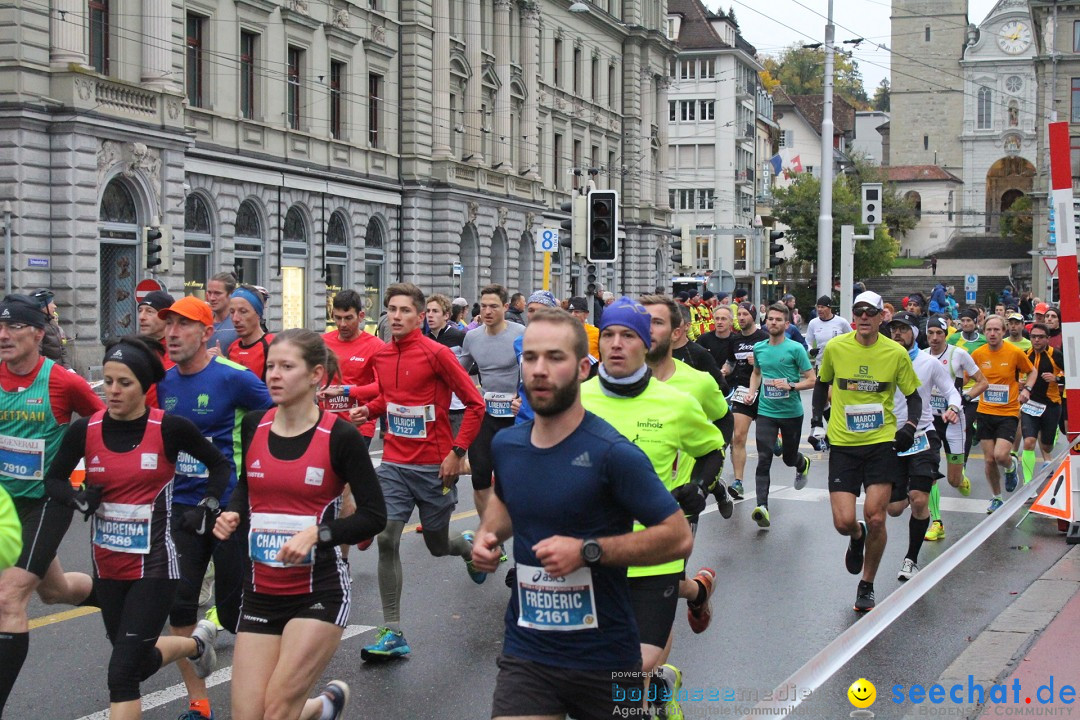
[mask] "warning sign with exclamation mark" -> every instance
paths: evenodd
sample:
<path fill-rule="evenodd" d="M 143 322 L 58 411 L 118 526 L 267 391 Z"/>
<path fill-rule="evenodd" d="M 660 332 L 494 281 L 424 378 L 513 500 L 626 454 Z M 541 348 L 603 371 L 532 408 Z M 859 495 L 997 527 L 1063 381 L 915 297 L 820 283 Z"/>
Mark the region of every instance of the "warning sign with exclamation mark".
<path fill-rule="evenodd" d="M 1072 521 L 1071 465 L 1070 457 L 1066 457 L 1057 469 L 1032 506 L 1029 511 L 1067 520 Z"/>

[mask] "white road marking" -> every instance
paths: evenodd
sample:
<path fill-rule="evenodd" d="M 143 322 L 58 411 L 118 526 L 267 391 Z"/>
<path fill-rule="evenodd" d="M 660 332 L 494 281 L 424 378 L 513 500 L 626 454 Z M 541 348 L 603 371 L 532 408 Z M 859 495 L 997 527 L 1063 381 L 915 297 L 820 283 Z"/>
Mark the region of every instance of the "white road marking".
<path fill-rule="evenodd" d="M 770 499 L 786 499 L 816 502 L 829 502 L 829 490 L 822 488 L 807 487 L 801 490 L 795 490 L 792 486 L 772 487 L 776 489 L 770 490 Z M 986 514 L 986 506 L 990 500 L 984 499 L 942 496 L 940 500 L 941 511 Z M 857 501 L 860 505 L 864 499 L 861 495 Z"/>
<path fill-rule="evenodd" d="M 183 682 L 162 690 L 142 696 L 142 711 L 146 711 L 186 697 L 186 690 Z M 216 671 L 206 678 L 206 684 L 207 688 L 230 682 L 232 674 L 232 665 Z M 342 641 L 375 629 L 375 626 L 359 625 L 349 625 L 343 630 Z M 79 720 L 108 720 L 109 716 L 108 709 L 77 719 Z"/>

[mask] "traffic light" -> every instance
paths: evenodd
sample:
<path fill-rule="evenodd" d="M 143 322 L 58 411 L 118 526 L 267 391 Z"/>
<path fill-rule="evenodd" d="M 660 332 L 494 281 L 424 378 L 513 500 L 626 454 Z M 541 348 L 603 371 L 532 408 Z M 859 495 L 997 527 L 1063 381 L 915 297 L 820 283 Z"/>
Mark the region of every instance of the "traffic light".
<path fill-rule="evenodd" d="M 679 228 L 672 228 L 668 231 L 679 240 L 671 242 L 671 255 L 672 263 L 676 267 L 692 266 L 694 259 L 692 240 L 692 230 L 690 225 L 684 225 Z"/>
<path fill-rule="evenodd" d="M 769 233 L 769 243 L 768 247 L 769 261 L 768 266 L 770 269 L 778 266 L 784 263 L 785 259 L 778 256 L 779 253 L 783 251 L 783 246 L 779 241 L 785 237 L 784 231 L 771 230 Z"/>
<path fill-rule="evenodd" d="M 595 293 L 598 287 L 598 277 L 597 266 L 591 262 L 586 265 L 586 295 L 591 298 Z"/>
<path fill-rule="evenodd" d="M 587 197 L 587 248 L 586 257 L 589 262 L 615 262 L 618 257 L 618 192 L 611 190 L 593 190 Z"/>
<path fill-rule="evenodd" d="M 561 203 L 560 208 L 563 212 L 570 213 L 571 217 L 560 222 L 560 237 L 559 242 L 560 246 L 572 250 L 572 255 L 585 255 L 585 231 L 587 208 L 587 198 L 583 195 L 574 195 L 571 201 Z"/>
<path fill-rule="evenodd" d="M 861 222 L 865 225 L 874 226 L 882 224 L 883 186 L 881 183 L 865 183 L 861 185 L 862 204 L 861 209 Z"/>
<path fill-rule="evenodd" d="M 164 249 L 163 234 L 160 227 L 143 227 L 143 255 L 146 269 L 156 272 L 158 267 L 163 264 L 163 251 Z"/>

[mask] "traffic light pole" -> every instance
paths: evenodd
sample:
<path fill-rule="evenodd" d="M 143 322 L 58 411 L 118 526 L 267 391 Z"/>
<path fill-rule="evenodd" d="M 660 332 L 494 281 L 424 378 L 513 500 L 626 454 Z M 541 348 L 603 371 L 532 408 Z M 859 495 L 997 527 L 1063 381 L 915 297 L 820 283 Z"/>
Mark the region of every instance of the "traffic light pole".
<path fill-rule="evenodd" d="M 873 239 L 874 226 L 870 227 L 870 234 L 860 235 L 855 235 L 855 227 L 851 225 L 841 225 L 841 240 L 840 257 L 845 260 L 841 264 L 839 314 L 850 319 L 850 313 L 853 301 L 854 271 L 854 240 L 869 240 Z"/>

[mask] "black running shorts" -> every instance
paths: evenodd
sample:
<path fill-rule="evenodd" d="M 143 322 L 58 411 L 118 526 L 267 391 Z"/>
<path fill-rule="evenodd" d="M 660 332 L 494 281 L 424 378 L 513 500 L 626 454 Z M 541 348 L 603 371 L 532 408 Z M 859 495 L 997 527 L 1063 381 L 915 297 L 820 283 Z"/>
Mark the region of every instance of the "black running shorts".
<path fill-rule="evenodd" d="M 977 436 L 978 440 L 1006 440 L 1010 442 L 1015 440 L 1019 420 L 1017 416 L 1003 416 L 981 413 L 976 413 Z"/>
<path fill-rule="evenodd" d="M 637 623 L 641 643 L 655 646 L 661 648 L 665 646 L 673 626 L 679 600 L 679 584 L 685 574 L 681 573 L 628 578 L 631 602 Z"/>
<path fill-rule="evenodd" d="M 831 445 L 829 459 L 828 488 L 830 492 L 847 492 L 860 497 L 862 488 L 875 484 L 892 483 L 900 472 L 899 464 L 891 441 L 863 446 L 845 446 Z"/>
<path fill-rule="evenodd" d="M 287 623 L 293 619 L 315 619 L 345 628 L 349 618 L 351 592 L 349 586 L 298 595 L 274 595 L 244 590 L 239 625 L 237 631 L 261 634 L 282 635 Z"/>
<path fill-rule="evenodd" d="M 643 688 L 644 682 L 640 665 L 623 671 L 601 670 L 592 671 L 558 668 L 502 654 L 497 658 L 498 672 L 490 717 L 539 716 L 568 716 L 581 720 L 610 720 L 615 717 L 639 717 L 643 711 L 641 693 L 637 694 L 635 699 L 630 699 L 626 691 L 632 688 Z"/>
<path fill-rule="evenodd" d="M 34 574 L 40 578 L 44 578 L 70 525 L 74 510 L 48 497 L 38 498 L 28 498 L 13 496 L 12 500 L 22 527 L 23 548 L 15 566 Z"/>
<path fill-rule="evenodd" d="M 493 439 L 496 433 L 508 427 L 513 427 L 516 418 L 497 418 L 485 413 L 478 435 L 469 447 L 468 454 L 471 471 L 472 484 L 475 490 L 484 490 L 492 487 L 493 467 L 491 448 Z"/>

